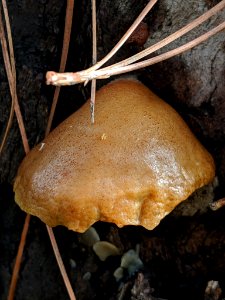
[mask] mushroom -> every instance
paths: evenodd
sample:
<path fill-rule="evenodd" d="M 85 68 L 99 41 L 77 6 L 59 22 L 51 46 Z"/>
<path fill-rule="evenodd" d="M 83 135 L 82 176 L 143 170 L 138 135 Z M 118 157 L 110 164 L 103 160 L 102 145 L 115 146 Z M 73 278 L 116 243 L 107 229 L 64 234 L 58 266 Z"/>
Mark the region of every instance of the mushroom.
<path fill-rule="evenodd" d="M 93 249 L 94 251 L 101 261 L 105 261 L 109 256 L 115 256 L 120 255 L 120 251 L 118 247 L 117 247 L 113 244 L 109 242 L 105 241 L 98 241 L 93 245 Z"/>
<path fill-rule="evenodd" d="M 80 241 L 85 245 L 90 247 L 94 245 L 96 243 L 100 241 L 100 238 L 95 228 L 91 226 L 91 227 L 87 229 L 84 233 L 80 234 Z"/>
<path fill-rule="evenodd" d="M 209 183 L 215 176 L 215 166 L 211 156 L 195 137 L 177 112 L 153 93 L 139 81 L 126 79 L 121 79 L 112 82 L 100 89 L 95 96 L 97 105 L 94 126 L 89 119 L 89 102 L 63 122 L 44 139 L 42 150 L 38 144 L 25 158 L 19 168 L 14 187 L 16 201 L 20 207 L 28 213 L 37 216 L 49 226 L 63 225 L 78 232 L 83 232 L 98 220 L 115 223 L 120 227 L 127 225 L 141 225 L 148 229 L 152 229 L 157 226 L 162 219 L 197 189 Z"/>
<path fill-rule="evenodd" d="M 130 249 L 123 255 L 121 259 L 121 263 L 120 267 L 127 269 L 128 273 L 130 276 L 132 275 L 141 268 L 143 267 L 143 263 L 140 258 L 138 253 L 135 250 L 131 249 Z"/>

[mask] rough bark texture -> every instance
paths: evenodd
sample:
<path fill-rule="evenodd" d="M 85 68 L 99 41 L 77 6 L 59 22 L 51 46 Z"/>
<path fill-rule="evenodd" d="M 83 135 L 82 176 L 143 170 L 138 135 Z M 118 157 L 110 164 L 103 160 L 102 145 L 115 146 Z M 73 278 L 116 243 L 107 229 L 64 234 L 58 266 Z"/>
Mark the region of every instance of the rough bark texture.
<path fill-rule="evenodd" d="M 225 108 L 225 41 L 223 32 L 187 53 L 151 67 L 135 72 L 136 76 L 179 111 L 200 140 L 214 156 L 217 167 L 217 184 L 203 190 L 196 196 L 198 205 L 187 213 L 182 209 L 167 217 L 163 221 L 156 229 L 150 232 L 138 227 L 132 227 L 120 229 L 111 224 L 99 223 L 95 225 L 101 239 L 112 242 L 120 248 L 123 253 L 140 245 L 140 256 L 144 265 L 140 274 L 134 274 L 130 277 L 126 274 L 118 283 L 112 274 L 120 263 L 120 257 L 109 257 L 106 262 L 101 262 L 91 249 L 81 243 L 80 236 L 63 228 L 57 228 L 55 232 L 63 258 L 78 299 L 165 299 L 204 299 L 205 289 L 209 280 L 218 280 L 222 291 L 220 298 L 211 297 L 206 299 L 223 299 L 225 291 L 225 236 L 224 209 L 214 213 L 207 208 L 207 201 L 224 196 L 225 164 L 225 128 L 224 124 Z M 16 59 L 18 94 L 28 136 L 31 147 L 43 138 L 54 88 L 45 86 L 44 77 L 46 70 L 57 70 L 59 65 L 66 2 L 57 0 L 45 1 L 8 1 Z M 0 299 L 6 299 L 12 270 L 24 219 L 24 215 L 14 203 L 11 184 L 24 154 L 17 124 L 15 118 L 0 161 L 0 253 Z M 67 293 L 63 284 L 51 247 L 44 224 L 33 216 L 31 223 L 16 293 L 15 299 L 60 299 L 67 299 Z M 151 14 L 145 20 L 149 27 L 149 38 L 144 47 L 161 39 L 204 12 L 219 1 L 198 0 L 178 1 L 166 0 L 158 3 Z M 120 1 L 99 0 L 97 4 L 98 12 L 98 57 L 103 57 L 126 30 L 147 2 L 134 0 Z M 91 31 L 90 20 L 91 12 L 90 1 L 76 1 L 71 45 L 67 67 L 68 71 L 85 68 L 91 64 Z M 63 88 L 54 121 L 54 126 L 82 104 L 89 95 L 89 87 L 77 86 Z M 1 55 L 0 60 L 0 126 L 0 137 L 3 136 L 10 109 L 10 99 L 7 81 Z M 224 11 L 171 46 L 179 45 L 221 22 L 225 17 Z M 117 61 L 140 50 L 140 46 L 127 43 L 111 62 Z M 106 81 L 99 81 L 97 85 L 102 86 Z"/>

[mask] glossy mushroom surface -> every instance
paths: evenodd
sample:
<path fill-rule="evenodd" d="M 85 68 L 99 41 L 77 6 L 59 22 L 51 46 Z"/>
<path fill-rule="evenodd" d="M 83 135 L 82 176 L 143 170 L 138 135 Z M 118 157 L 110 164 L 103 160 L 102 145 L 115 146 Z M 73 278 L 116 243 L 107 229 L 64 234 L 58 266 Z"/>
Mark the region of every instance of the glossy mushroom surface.
<path fill-rule="evenodd" d="M 214 163 L 212 157 L 198 141 L 176 111 L 154 94 L 140 82 L 133 80 L 116 80 L 105 86 L 96 93 L 95 125 L 90 124 L 90 108 L 89 101 L 81 108 L 52 131 L 42 144 L 37 145 L 25 158 L 20 167 L 14 184 L 15 198 L 19 206 L 28 213 L 38 216 L 41 220 L 51 226 L 62 225 L 79 232 L 83 232 L 98 220 L 115 223 L 120 227 L 127 225 L 142 225 L 148 229 L 152 229 L 159 224 L 160 220 L 197 189 L 213 180 L 215 173 Z"/>

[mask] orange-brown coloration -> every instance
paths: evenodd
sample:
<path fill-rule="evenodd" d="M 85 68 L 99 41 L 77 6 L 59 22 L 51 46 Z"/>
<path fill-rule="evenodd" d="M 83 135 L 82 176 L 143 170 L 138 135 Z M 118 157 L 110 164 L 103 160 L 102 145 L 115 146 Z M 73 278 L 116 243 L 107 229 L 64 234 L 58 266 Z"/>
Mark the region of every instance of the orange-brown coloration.
<path fill-rule="evenodd" d="M 180 116 L 167 104 L 155 95 L 146 87 L 137 81 L 131 80 L 118 80 L 107 85 L 97 92 L 96 99 L 96 106 L 95 125 L 90 124 L 88 102 L 60 125 L 43 141 L 45 145 L 41 151 L 39 144 L 29 153 L 20 166 L 14 187 L 16 200 L 22 209 L 29 213 L 37 216 L 50 226 L 63 225 L 81 233 L 98 220 L 113 222 L 120 227 L 126 225 L 141 225 L 152 230 L 160 221 L 166 215 L 198 188 L 208 183 L 213 179 L 215 171 L 213 159 L 210 155 L 197 140 Z"/>
<path fill-rule="evenodd" d="M 135 44 L 139 46 L 143 46 L 147 40 L 149 36 L 149 32 L 148 25 L 142 21 L 135 30 L 129 38 L 128 37 L 127 43 L 131 43 Z"/>

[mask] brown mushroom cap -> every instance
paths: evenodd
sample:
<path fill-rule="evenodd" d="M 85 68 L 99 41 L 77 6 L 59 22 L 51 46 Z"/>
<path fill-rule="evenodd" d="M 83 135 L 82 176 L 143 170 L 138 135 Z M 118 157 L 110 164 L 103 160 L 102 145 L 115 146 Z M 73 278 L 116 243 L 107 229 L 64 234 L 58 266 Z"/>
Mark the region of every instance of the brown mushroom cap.
<path fill-rule="evenodd" d="M 211 156 L 196 139 L 180 116 L 167 104 L 159 98 L 140 82 L 132 80 L 117 80 L 105 86 L 97 92 L 96 101 L 95 124 L 90 124 L 89 102 L 62 123 L 43 141 L 42 146 L 38 145 L 29 153 L 20 166 L 14 187 L 16 201 L 23 210 L 38 217 L 50 226 L 62 225 L 79 232 L 83 232 L 98 220 L 113 222 L 120 227 L 127 225 L 141 225 L 151 230 L 182 201 L 199 188 L 212 180 L 215 172 L 214 162 Z"/>

